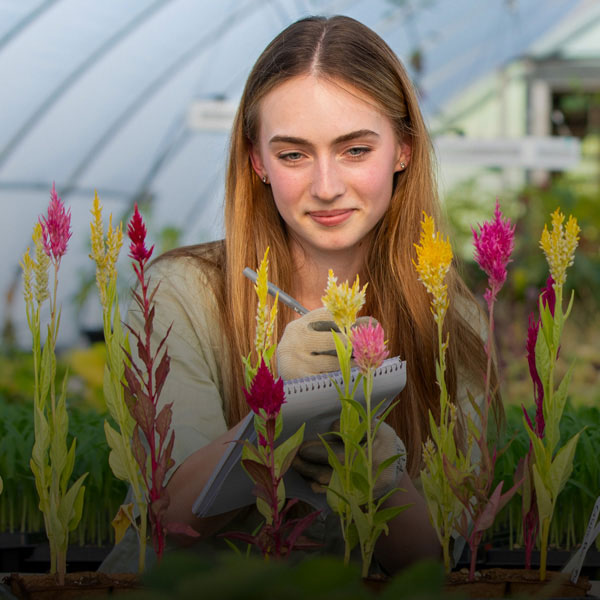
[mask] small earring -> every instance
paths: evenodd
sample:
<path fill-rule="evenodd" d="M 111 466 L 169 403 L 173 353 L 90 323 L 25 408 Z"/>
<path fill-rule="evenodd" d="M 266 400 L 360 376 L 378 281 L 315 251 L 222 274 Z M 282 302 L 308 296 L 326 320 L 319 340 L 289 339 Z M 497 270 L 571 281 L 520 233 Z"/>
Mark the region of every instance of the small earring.
<path fill-rule="evenodd" d="M 264 184 L 268 184 L 269 180 L 268 182 L 268 177 L 265 175 L 263 175 L 262 178 L 262 183 Z"/>
<path fill-rule="evenodd" d="M 400 165 L 399 164 L 401 170 L 404 170 L 406 168 L 406 164 L 403 162 L 401 162 Z"/>

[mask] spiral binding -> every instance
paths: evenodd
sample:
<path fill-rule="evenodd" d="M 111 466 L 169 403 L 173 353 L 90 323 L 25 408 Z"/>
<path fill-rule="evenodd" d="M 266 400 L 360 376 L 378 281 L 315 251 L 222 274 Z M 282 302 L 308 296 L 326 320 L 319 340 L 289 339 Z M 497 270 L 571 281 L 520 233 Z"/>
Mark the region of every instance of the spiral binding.
<path fill-rule="evenodd" d="M 343 378 L 339 371 L 334 373 L 326 373 L 308 376 L 287 381 L 284 385 L 284 390 L 286 395 L 303 393 L 304 392 L 324 390 L 333 387 L 335 381 L 339 385 L 343 384 Z M 403 364 L 396 358 L 385 360 L 380 367 L 374 371 L 373 375 L 375 377 L 395 372 L 403 368 Z M 351 369 L 351 378 L 350 382 L 354 383 L 359 373 L 359 368 L 355 367 Z"/>

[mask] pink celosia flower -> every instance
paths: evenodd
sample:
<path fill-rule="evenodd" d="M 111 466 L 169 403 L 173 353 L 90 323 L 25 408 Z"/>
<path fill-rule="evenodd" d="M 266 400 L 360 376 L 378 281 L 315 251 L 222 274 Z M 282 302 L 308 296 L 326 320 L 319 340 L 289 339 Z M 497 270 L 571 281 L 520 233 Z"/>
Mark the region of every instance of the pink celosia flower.
<path fill-rule="evenodd" d="M 282 405 L 285 401 L 285 396 L 283 384 L 283 380 L 280 378 L 275 381 L 269 369 L 263 359 L 253 380 L 250 391 L 243 389 L 246 398 L 251 410 L 259 415 L 262 408 L 266 413 L 268 418 L 272 418 L 278 415 Z"/>
<path fill-rule="evenodd" d="M 506 279 L 506 268 L 514 247 L 514 227 L 508 218 L 503 219 L 497 200 L 493 222 L 485 222 L 481 225 L 479 234 L 473 229 L 475 252 L 475 259 L 481 268 L 488 276 L 488 288 L 483 296 L 489 305 L 494 301 L 496 296 Z"/>
<path fill-rule="evenodd" d="M 534 396 L 536 408 L 535 419 L 535 429 L 524 407 L 523 408 L 526 420 L 530 426 L 541 439 L 544 435 L 545 423 L 543 413 L 543 401 L 544 395 L 542 383 L 538 373 L 535 358 L 535 348 L 540 325 L 540 321 L 535 319 L 534 315 L 532 312 L 529 317 L 529 323 L 527 341 L 526 347 L 529 370 L 533 382 L 534 390 Z M 541 291 L 540 297 L 542 301 L 542 305 L 549 308 L 551 315 L 554 316 L 555 304 L 556 300 L 554 288 L 554 282 L 553 277 L 549 276 L 546 283 L 546 287 Z"/>
<path fill-rule="evenodd" d="M 72 234 L 70 227 L 71 216 L 70 209 L 66 211 L 62 201 L 57 195 L 53 181 L 51 196 L 47 217 L 42 216 L 39 220 L 42 230 L 43 235 L 42 239 L 45 254 L 56 262 L 65 254 L 67 248 L 67 244 Z"/>
<path fill-rule="evenodd" d="M 353 349 L 353 356 L 361 372 L 365 374 L 370 370 L 379 367 L 384 360 L 390 355 L 385 345 L 383 329 L 379 323 L 374 324 L 370 321 L 365 325 L 360 325 L 351 330 L 351 338 Z"/>
<path fill-rule="evenodd" d="M 129 256 L 143 266 L 151 256 L 154 246 L 149 249 L 145 247 L 146 228 L 136 203 L 134 206 L 134 213 L 128 225 L 128 235 L 131 241 L 130 246 L 130 251 Z"/>

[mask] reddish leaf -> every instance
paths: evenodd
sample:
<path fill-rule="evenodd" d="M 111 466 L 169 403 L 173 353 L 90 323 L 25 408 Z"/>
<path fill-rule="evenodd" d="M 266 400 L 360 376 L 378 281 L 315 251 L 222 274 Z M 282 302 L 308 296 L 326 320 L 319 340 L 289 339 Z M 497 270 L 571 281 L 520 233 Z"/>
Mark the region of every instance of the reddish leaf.
<path fill-rule="evenodd" d="M 176 522 L 166 522 L 165 527 L 169 533 L 171 533 L 188 536 L 189 537 L 196 538 L 200 536 L 200 534 L 188 524 Z"/>
<path fill-rule="evenodd" d="M 161 350 L 165 344 L 168 337 L 170 333 L 172 326 L 172 324 L 168 327 L 167 331 L 161 341 L 160 341 L 156 351 L 155 356 L 159 355 Z"/>
<path fill-rule="evenodd" d="M 140 391 L 137 397 L 137 401 L 134 408 L 133 416 L 145 435 L 149 444 L 153 443 L 153 429 L 156 413 L 156 408 L 145 392 Z"/>
<path fill-rule="evenodd" d="M 137 352 L 140 359 L 143 364 L 148 368 L 151 364 L 151 358 L 148 351 L 147 351 L 146 347 L 141 338 L 138 338 L 137 343 Z"/>
<path fill-rule="evenodd" d="M 133 415 L 135 408 L 136 399 L 131 393 L 128 386 L 123 382 L 124 398 L 125 402 L 130 414 Z"/>
<path fill-rule="evenodd" d="M 144 324 L 144 332 L 147 340 L 151 339 L 153 331 L 153 322 L 155 311 L 155 307 L 156 306 L 152 305 L 149 312 Z"/>
<path fill-rule="evenodd" d="M 132 452 L 141 471 L 144 480 L 147 481 L 146 472 L 146 465 L 147 455 L 146 450 L 141 440 L 139 433 L 139 427 L 137 424 L 134 428 L 132 436 Z"/>
<path fill-rule="evenodd" d="M 290 467 L 297 453 L 300 446 L 298 445 L 297 447 L 292 449 L 286 456 L 282 462 L 281 467 L 279 472 L 279 476 L 281 479 Z"/>
<path fill-rule="evenodd" d="M 148 298 L 148 304 L 152 304 L 154 300 L 154 297 L 157 292 L 159 288 L 161 283 L 160 282 L 156 285 Z M 148 287 L 149 285 L 152 277 L 148 277 L 147 284 Z"/>
<path fill-rule="evenodd" d="M 496 515 L 500 509 L 500 501 L 503 484 L 505 482 L 501 481 L 497 486 L 486 504 L 484 509 L 477 517 L 474 521 L 474 532 L 482 532 L 488 529 L 492 525 Z"/>
<path fill-rule="evenodd" d="M 165 352 L 155 372 L 156 391 L 155 393 L 156 399 L 160 396 L 163 386 L 165 382 L 170 369 L 170 358 L 166 352 Z"/>
<path fill-rule="evenodd" d="M 301 518 L 291 520 L 286 523 L 286 527 L 293 526 L 291 532 L 286 536 L 285 541 L 288 548 L 288 552 L 294 549 L 298 549 L 297 541 L 302 534 L 314 521 L 322 511 L 316 510 Z M 320 547 L 322 545 L 315 542 L 304 542 L 303 549 Z"/>
<path fill-rule="evenodd" d="M 166 449 L 161 454 L 158 458 L 156 468 L 153 473 L 152 487 L 160 494 L 163 488 L 163 484 L 166 473 L 174 464 L 171 454 L 174 441 L 174 434 L 173 431 Z"/>
<path fill-rule="evenodd" d="M 256 484 L 264 486 L 266 489 L 270 489 L 273 484 L 270 471 L 267 466 L 251 459 L 243 459 L 242 464 L 251 478 Z"/>
<path fill-rule="evenodd" d="M 161 444 L 161 446 L 164 441 L 168 433 L 171 424 L 172 412 L 172 402 L 167 404 L 161 409 L 156 418 L 155 427 L 157 433 L 158 433 Z"/>
<path fill-rule="evenodd" d="M 129 390 L 133 396 L 137 396 L 141 389 L 141 384 L 133 371 L 129 366 L 125 365 L 124 369 L 124 373 L 127 384 Z"/>

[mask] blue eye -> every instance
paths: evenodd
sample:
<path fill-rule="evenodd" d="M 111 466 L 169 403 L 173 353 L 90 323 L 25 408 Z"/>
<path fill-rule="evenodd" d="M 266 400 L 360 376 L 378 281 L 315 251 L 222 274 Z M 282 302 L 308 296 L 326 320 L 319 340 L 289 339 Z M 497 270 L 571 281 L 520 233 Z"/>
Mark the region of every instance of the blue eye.
<path fill-rule="evenodd" d="M 355 157 L 359 157 L 366 154 L 371 151 L 369 150 L 371 149 L 364 147 L 352 147 L 347 151 L 350 156 Z"/>
<path fill-rule="evenodd" d="M 286 160 L 292 162 L 298 161 L 302 158 L 302 154 L 298 152 L 291 152 L 280 155 L 279 159 Z"/>

